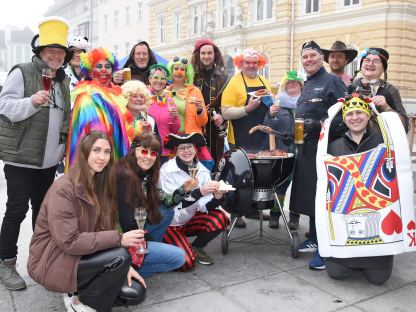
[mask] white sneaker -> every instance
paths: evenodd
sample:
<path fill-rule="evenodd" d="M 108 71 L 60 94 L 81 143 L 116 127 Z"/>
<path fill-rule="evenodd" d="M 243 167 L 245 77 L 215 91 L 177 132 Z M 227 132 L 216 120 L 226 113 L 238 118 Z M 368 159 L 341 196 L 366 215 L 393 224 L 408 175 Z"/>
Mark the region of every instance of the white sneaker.
<path fill-rule="evenodd" d="M 71 293 L 70 294 L 66 293 L 64 293 L 62 294 L 63 298 L 65 307 L 67 310 L 68 311 L 72 311 L 70 305 L 74 297 L 75 299 L 77 296 Z"/>
<path fill-rule="evenodd" d="M 71 297 L 70 298 L 70 303 L 67 312 L 97 312 L 96 310 L 80 302 L 77 304 L 74 303 L 75 298 L 78 298 L 75 296 Z"/>

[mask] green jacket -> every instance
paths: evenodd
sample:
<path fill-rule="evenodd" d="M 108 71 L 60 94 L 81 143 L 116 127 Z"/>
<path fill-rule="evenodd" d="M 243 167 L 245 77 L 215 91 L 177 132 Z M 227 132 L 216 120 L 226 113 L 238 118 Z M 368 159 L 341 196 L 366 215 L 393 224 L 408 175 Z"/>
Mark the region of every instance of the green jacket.
<path fill-rule="evenodd" d="M 5 116 L 0 116 L 0 159 L 11 162 L 41 167 L 43 163 L 49 123 L 49 107 L 42 107 L 39 111 L 27 119 L 17 122 L 11 122 Z M 42 90 L 41 81 L 42 68 L 46 67 L 46 64 L 41 61 L 38 57 L 34 57 L 32 62 L 15 65 L 10 72 L 18 68 L 22 71 L 24 82 L 24 97 L 30 97 L 38 91 Z M 69 81 L 66 77 L 60 84 L 65 104 L 63 108 L 64 112 L 63 121 L 60 130 L 60 143 L 65 144 L 67 140 L 69 127 L 70 109 L 70 100 Z"/>

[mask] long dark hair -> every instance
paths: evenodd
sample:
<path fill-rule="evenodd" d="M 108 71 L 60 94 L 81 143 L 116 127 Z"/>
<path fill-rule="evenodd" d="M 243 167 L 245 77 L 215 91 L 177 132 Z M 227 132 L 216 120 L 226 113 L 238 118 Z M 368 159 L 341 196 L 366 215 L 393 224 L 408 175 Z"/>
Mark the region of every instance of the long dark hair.
<path fill-rule="evenodd" d="M 157 185 L 158 185 L 160 166 L 160 155 L 157 156 L 154 165 L 145 173 L 137 164 L 137 159 L 135 153 L 136 147 L 142 147 L 159 152 L 160 148 L 160 143 L 154 135 L 149 133 L 143 133 L 133 138 L 132 147 L 127 154 L 127 155 L 118 161 L 115 167 L 117 177 L 123 179 L 125 202 L 133 208 L 139 206 L 147 207 L 148 215 L 147 221 L 151 224 L 156 224 L 160 222 L 161 218 L 159 210 L 159 193 Z M 144 177 L 148 178 L 147 179 L 146 185 L 144 185 Z M 147 188 L 146 194 L 143 186 Z"/>
<path fill-rule="evenodd" d="M 81 184 L 96 210 L 95 230 L 98 231 L 108 230 L 105 226 L 105 217 L 110 216 L 111 224 L 112 228 L 114 228 L 115 222 L 115 203 L 114 182 L 111 172 L 114 161 L 114 151 L 112 142 L 104 132 L 98 131 L 92 131 L 83 137 L 77 151 L 75 167 L 76 172 L 76 179 L 77 183 Z M 95 173 L 91 179 L 89 164 L 88 166 L 88 159 L 94 144 L 98 139 L 103 139 L 109 142 L 111 149 L 111 154 L 110 159 L 106 167 L 100 172 Z"/>
<path fill-rule="evenodd" d="M 203 69 L 203 66 L 200 59 L 200 48 L 199 49 L 194 51 L 192 55 L 191 63 L 197 73 L 201 73 Z M 223 70 L 225 67 L 223 59 L 221 52 L 217 46 L 216 45 L 212 45 L 214 50 L 214 64 L 218 69 Z"/>

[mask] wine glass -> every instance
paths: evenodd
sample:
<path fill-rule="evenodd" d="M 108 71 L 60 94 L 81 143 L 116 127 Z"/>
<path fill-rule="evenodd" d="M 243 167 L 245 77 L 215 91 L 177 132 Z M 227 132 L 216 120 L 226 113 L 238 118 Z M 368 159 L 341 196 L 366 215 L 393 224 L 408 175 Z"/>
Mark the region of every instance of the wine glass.
<path fill-rule="evenodd" d="M 134 211 L 134 217 L 137 224 L 138 228 L 139 229 L 143 230 L 145 225 L 147 216 L 147 212 L 145 207 L 136 207 Z M 144 254 L 148 252 L 144 246 L 144 243 L 143 241 L 140 245 L 140 246 L 137 251 L 137 254 Z"/>
<path fill-rule="evenodd" d="M 172 114 L 172 110 L 174 107 L 174 103 L 171 101 L 169 101 L 168 104 L 169 116 L 169 120 L 168 124 L 171 125 L 175 122 L 172 121 L 174 120 L 174 116 Z"/>
<path fill-rule="evenodd" d="M 188 166 L 188 171 L 191 178 L 195 179 L 197 175 L 199 168 L 198 163 L 193 163 Z"/>
<path fill-rule="evenodd" d="M 51 88 L 52 82 L 52 73 L 50 68 L 43 68 L 41 77 L 42 89 L 49 92 Z"/>

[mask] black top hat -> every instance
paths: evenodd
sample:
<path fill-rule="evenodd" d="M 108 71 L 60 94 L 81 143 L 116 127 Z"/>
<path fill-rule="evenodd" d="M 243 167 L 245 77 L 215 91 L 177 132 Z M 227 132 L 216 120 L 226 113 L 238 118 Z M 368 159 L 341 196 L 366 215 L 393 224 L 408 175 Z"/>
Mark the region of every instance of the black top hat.
<path fill-rule="evenodd" d="M 329 54 L 332 52 L 344 52 L 348 61 L 347 64 L 353 61 L 357 55 L 359 51 L 352 49 L 348 49 L 345 43 L 340 41 L 335 41 L 334 43 L 329 50 L 323 49 L 322 50 L 322 51 L 324 55 L 324 59 L 328 64 Z"/>
<path fill-rule="evenodd" d="M 206 145 L 206 142 L 204 138 L 200 133 L 194 132 L 190 134 L 169 134 L 164 140 L 164 147 L 167 149 L 173 149 L 179 145 L 182 144 L 190 143 L 195 144 L 198 148 L 202 147 Z"/>

